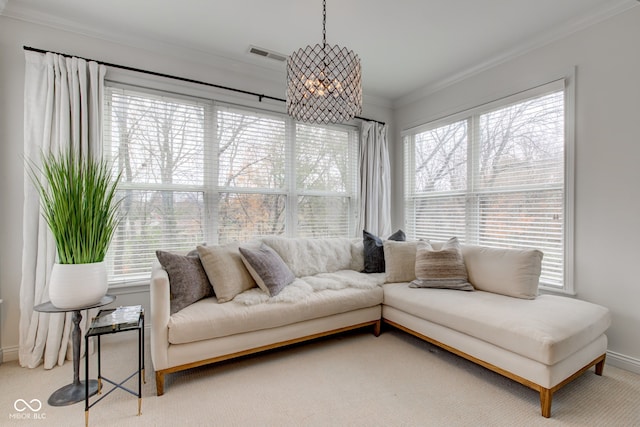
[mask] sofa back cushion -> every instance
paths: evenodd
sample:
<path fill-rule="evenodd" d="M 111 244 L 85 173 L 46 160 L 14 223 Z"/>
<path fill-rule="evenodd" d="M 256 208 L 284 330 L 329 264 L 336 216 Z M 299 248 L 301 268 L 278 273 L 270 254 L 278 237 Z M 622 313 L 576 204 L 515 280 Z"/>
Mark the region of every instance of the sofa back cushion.
<path fill-rule="evenodd" d="M 330 273 L 341 270 L 351 269 L 352 261 L 352 240 L 347 238 L 288 238 L 273 236 L 269 236 L 261 239 L 263 243 L 275 250 L 296 277 L 303 277 L 323 273 Z"/>
<path fill-rule="evenodd" d="M 491 248 L 479 246 L 466 245 L 462 247 L 462 251 L 470 282 L 478 290 L 486 291 L 518 298 L 533 299 L 538 295 L 538 287 L 543 255 L 541 251 L 533 249 L 513 249 Z"/>

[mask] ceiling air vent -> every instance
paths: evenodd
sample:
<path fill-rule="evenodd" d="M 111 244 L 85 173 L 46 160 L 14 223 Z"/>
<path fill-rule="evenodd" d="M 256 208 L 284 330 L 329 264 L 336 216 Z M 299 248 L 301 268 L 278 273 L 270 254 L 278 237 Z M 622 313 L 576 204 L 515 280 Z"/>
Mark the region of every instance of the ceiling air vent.
<path fill-rule="evenodd" d="M 271 51 L 266 49 L 253 46 L 250 46 L 249 53 L 268 58 L 275 60 L 279 62 L 285 62 L 287 57 L 286 55 L 281 54 L 277 52 Z"/>

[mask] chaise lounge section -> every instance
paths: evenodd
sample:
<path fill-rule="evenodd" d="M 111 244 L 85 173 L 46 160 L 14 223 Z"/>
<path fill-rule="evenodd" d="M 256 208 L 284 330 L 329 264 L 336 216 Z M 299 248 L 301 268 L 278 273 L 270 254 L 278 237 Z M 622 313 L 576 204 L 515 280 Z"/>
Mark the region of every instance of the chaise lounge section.
<path fill-rule="evenodd" d="M 594 365 L 597 375 L 602 375 L 607 345 L 606 331 L 611 322 L 609 311 L 605 307 L 571 298 L 551 295 L 536 295 L 542 254 L 533 250 L 490 249 L 477 246 L 462 246 L 462 253 L 473 292 L 448 289 L 415 289 L 409 285 L 414 280 L 417 242 L 384 242 L 387 273 L 362 274 L 364 259 L 362 243 L 349 239 L 293 239 L 270 237 L 261 240 L 275 250 L 296 277 L 288 291 L 276 297 L 266 297 L 256 288 L 245 291 L 229 302 L 219 303 L 215 297 L 204 298 L 174 314 L 170 314 L 170 284 L 167 272 L 158 264 L 153 267 L 151 285 L 151 350 L 158 395 L 164 394 L 164 378 L 166 374 L 353 329 L 372 326 L 377 337 L 382 322 L 425 340 L 518 382 L 539 392 L 542 416 L 550 418 L 553 393 Z"/>

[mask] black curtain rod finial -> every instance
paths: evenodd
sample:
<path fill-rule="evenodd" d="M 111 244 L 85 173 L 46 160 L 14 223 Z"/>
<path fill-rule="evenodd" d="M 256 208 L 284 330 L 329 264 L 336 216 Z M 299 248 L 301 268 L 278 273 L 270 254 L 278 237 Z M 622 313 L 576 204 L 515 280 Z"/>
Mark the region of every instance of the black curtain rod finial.
<path fill-rule="evenodd" d="M 82 57 L 63 53 L 35 48 L 27 46 L 23 46 L 23 50 L 46 54 L 47 53 L 51 53 L 63 56 L 69 58 L 74 57 L 88 61 L 95 62 L 109 67 L 147 74 L 170 79 L 196 84 L 212 87 L 219 89 L 231 91 L 257 97 L 260 103 L 263 99 L 267 99 L 275 101 L 286 102 L 285 99 L 270 96 L 253 92 L 230 87 L 215 84 L 188 78 L 161 73 L 133 67 L 110 63 Z M 354 118 L 366 121 L 372 121 L 384 125 L 384 122 L 383 122 L 357 116 Z"/>

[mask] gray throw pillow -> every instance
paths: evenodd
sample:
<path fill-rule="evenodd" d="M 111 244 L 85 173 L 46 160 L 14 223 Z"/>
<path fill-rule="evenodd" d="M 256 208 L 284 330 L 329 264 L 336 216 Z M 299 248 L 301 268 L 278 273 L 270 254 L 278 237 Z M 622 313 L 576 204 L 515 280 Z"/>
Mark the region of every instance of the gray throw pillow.
<path fill-rule="evenodd" d="M 381 238 L 363 230 L 364 258 L 364 273 L 380 273 L 385 272 L 385 264 L 383 242 Z M 388 240 L 401 241 L 406 241 L 406 234 L 401 230 L 399 230 L 390 236 L 389 235 Z"/>
<path fill-rule="evenodd" d="M 474 290 L 473 286 L 469 283 L 467 270 L 464 261 L 460 244 L 455 236 L 443 244 L 440 250 L 434 250 L 430 243 L 426 241 L 419 241 L 416 252 L 415 273 L 416 279 L 411 282 L 409 286 L 413 288 L 429 288 L 450 289 L 470 291 Z"/>
<path fill-rule="evenodd" d="M 263 243 L 258 248 L 240 247 L 239 249 L 242 260 L 259 287 L 271 297 L 275 296 L 283 290 L 284 288 L 295 280 L 295 276 L 279 255 L 270 247 Z"/>
<path fill-rule="evenodd" d="M 214 292 L 205 272 L 198 256 L 185 256 L 159 250 L 157 250 L 156 254 L 159 261 L 168 274 L 170 286 L 170 314 L 173 314 L 201 299 L 213 296 Z"/>

